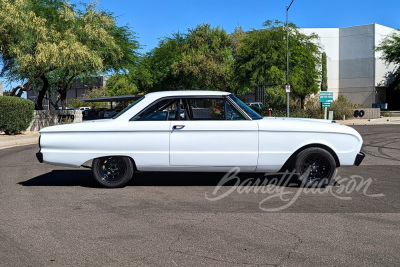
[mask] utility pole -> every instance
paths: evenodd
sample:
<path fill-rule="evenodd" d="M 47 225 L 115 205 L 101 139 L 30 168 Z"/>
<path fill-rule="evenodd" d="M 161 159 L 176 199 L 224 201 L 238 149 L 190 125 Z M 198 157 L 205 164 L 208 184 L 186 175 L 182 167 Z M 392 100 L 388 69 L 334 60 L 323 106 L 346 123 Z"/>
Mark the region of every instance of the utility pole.
<path fill-rule="evenodd" d="M 292 0 L 290 4 L 291 5 L 286 6 L 286 21 L 287 39 L 287 65 L 286 80 L 286 84 L 287 102 L 287 117 L 289 117 L 289 95 L 290 91 L 289 78 L 289 37 L 288 16 L 289 10 L 294 0 Z"/>

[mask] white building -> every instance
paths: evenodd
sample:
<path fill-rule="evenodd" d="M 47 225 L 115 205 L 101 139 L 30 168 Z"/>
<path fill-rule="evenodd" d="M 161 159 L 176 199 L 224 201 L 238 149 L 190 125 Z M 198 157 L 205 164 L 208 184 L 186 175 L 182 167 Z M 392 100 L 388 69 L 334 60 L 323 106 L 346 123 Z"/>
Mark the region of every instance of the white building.
<path fill-rule="evenodd" d="M 395 31 L 395 29 L 377 24 L 370 24 L 365 25 L 341 28 L 302 28 L 303 32 L 307 34 L 316 33 L 320 38 L 320 43 L 327 56 L 328 90 L 334 92 L 335 99 L 339 93 L 345 95 L 349 100 L 355 104 L 360 104 L 364 107 L 371 107 L 375 103 L 387 103 L 386 90 L 390 75 L 394 68 L 394 65 L 386 65 L 384 61 L 380 58 L 382 53 L 374 51 L 374 47 L 380 44 L 383 39 Z"/>

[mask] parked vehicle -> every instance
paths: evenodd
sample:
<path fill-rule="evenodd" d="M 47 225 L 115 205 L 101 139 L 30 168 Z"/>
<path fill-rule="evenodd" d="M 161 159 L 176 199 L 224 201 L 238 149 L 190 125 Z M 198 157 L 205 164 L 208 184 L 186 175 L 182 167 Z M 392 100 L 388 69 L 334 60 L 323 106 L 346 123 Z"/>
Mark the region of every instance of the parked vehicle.
<path fill-rule="evenodd" d="M 264 105 L 260 102 L 253 102 L 249 103 L 249 106 L 252 107 L 262 108 L 263 106 Z"/>
<path fill-rule="evenodd" d="M 113 110 L 107 110 L 104 114 L 104 118 L 111 118 L 117 114 L 121 111 L 120 109 L 117 109 Z"/>
<path fill-rule="evenodd" d="M 70 107 L 66 107 L 65 110 L 75 110 L 75 109 Z M 57 109 L 54 108 L 53 110 L 63 110 L 62 107 L 58 107 Z"/>
<path fill-rule="evenodd" d="M 359 133 L 350 127 L 327 120 L 283 118 L 263 118 L 232 94 L 226 92 L 206 91 L 167 91 L 148 94 L 129 106 L 112 119 L 93 121 L 48 127 L 40 130 L 38 160 L 45 163 L 78 167 L 91 159 L 94 178 L 104 187 L 120 187 L 126 185 L 133 176 L 134 171 L 163 171 L 226 172 L 239 166 L 242 172 L 274 172 L 295 169 L 305 186 L 325 186 L 332 178 L 337 167 L 359 165 L 365 156 L 360 151 L 363 142 Z"/>
<path fill-rule="evenodd" d="M 103 119 L 104 117 L 105 112 L 110 109 L 103 108 L 99 108 L 98 110 L 97 108 L 97 119 Z"/>
<path fill-rule="evenodd" d="M 83 113 L 83 111 L 91 109 L 90 107 L 79 107 L 75 109 L 77 110 L 81 110 Z"/>

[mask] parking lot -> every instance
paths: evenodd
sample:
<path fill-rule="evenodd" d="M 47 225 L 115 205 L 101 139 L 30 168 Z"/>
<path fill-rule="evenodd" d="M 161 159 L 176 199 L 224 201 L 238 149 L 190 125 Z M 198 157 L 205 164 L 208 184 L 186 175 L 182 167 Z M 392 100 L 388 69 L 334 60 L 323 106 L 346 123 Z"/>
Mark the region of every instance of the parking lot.
<path fill-rule="evenodd" d="M 0 150 L 0 172 L 1 176 L 0 199 L 0 257 L 2 266 L 62 266 L 81 266 L 96 265 L 119 266 L 343 266 L 400 265 L 400 164 L 400 125 L 353 126 L 364 138 L 363 151 L 367 154 L 365 159 L 359 167 L 339 168 L 336 178 L 336 183 L 323 190 L 303 190 L 291 184 L 293 179 L 281 178 L 276 186 L 272 185 L 264 191 L 251 186 L 257 179 L 262 180 L 274 178 L 263 174 L 238 174 L 239 179 L 232 179 L 220 186 L 224 173 L 138 173 L 127 187 L 119 189 L 106 189 L 98 187 L 92 178 L 90 170 L 59 167 L 38 163 L 35 157 L 38 145 L 21 146 Z"/>

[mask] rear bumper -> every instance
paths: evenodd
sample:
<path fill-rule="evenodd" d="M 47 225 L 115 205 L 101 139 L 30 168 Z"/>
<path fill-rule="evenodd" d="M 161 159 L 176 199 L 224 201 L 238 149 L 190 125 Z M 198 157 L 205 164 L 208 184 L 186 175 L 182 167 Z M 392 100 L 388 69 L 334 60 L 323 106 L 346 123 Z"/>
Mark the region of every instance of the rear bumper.
<path fill-rule="evenodd" d="M 42 163 L 43 163 L 43 154 L 41 152 L 37 152 L 39 153 L 36 153 L 36 156 L 39 162 Z"/>
<path fill-rule="evenodd" d="M 362 152 L 359 152 L 356 157 L 355 160 L 354 165 L 359 166 L 363 160 L 365 156 L 366 155 Z"/>

